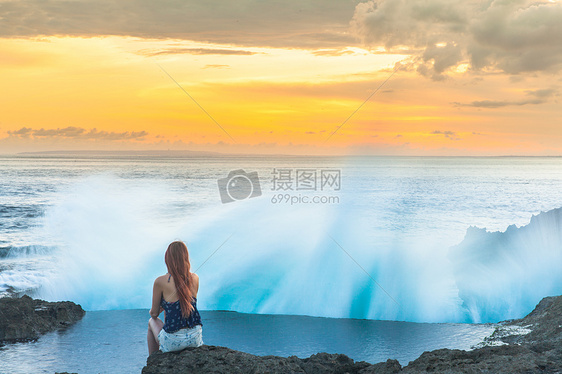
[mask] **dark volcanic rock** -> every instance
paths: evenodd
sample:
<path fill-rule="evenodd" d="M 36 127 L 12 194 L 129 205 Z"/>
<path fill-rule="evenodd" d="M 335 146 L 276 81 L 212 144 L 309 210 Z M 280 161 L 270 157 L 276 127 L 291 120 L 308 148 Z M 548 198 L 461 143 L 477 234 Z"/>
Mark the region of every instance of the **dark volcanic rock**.
<path fill-rule="evenodd" d="M 437 373 L 442 374 L 471 373 L 509 374 L 522 373 L 562 373 L 562 296 L 544 298 L 531 313 L 523 319 L 504 322 L 477 348 L 469 351 L 442 349 L 424 353 L 404 368 L 395 359 L 373 365 L 365 362 L 356 362 L 344 355 L 320 353 L 305 359 L 295 357 L 257 356 L 222 347 L 204 346 L 171 353 L 155 352 L 148 359 L 142 374 L 203 373 L 341 373 L 373 374 L 422 373 Z"/>
<path fill-rule="evenodd" d="M 397 373 L 401 368 L 397 361 L 390 360 L 386 363 L 377 364 L 380 371 L 372 371 L 374 365 L 364 362 L 355 362 L 347 356 L 340 354 L 319 353 L 305 359 L 300 359 L 295 356 L 288 357 L 268 356 L 257 356 L 223 347 L 205 345 L 197 348 L 188 348 L 179 352 L 163 353 L 159 351 L 149 356 L 147 366 L 142 370 L 142 374 L 201 373 L 219 374 L 226 373 L 239 374 L 246 373 L 305 373 L 309 374 L 334 373 L 359 373 L 363 374 L 374 373 Z"/>
<path fill-rule="evenodd" d="M 67 326 L 77 321 L 83 317 L 85 313 L 81 306 L 68 301 L 62 302 L 48 302 L 41 300 L 34 299 L 25 295 L 20 298 L 5 297 L 0 299 L 0 343 L 7 343 L 37 339 L 40 335 L 58 328 Z"/>
<path fill-rule="evenodd" d="M 555 365 L 549 365 L 548 360 L 527 347 L 516 345 L 507 345 L 496 347 L 486 347 L 470 351 L 442 349 L 429 352 L 425 352 L 417 359 L 404 368 L 403 373 L 440 373 L 445 374 L 468 373 L 487 373 L 491 374 L 508 373 L 543 373 L 545 369 L 550 368 L 555 373 Z"/>
<path fill-rule="evenodd" d="M 558 345 L 562 344 L 562 296 L 557 297 L 548 297 L 543 299 L 531 313 L 522 319 L 508 322 L 506 325 L 511 326 L 518 326 L 522 328 L 527 328 L 532 331 L 527 334 L 521 335 L 520 343 L 552 343 Z"/>

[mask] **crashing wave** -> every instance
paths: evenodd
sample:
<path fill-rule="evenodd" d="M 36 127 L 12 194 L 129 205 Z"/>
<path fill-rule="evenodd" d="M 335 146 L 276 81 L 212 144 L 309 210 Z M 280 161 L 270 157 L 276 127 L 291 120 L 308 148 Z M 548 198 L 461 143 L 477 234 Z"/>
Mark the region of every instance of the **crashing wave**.
<path fill-rule="evenodd" d="M 450 249 L 449 258 L 452 264 L 459 295 L 471 322 L 495 322 L 506 319 L 519 318 L 529 312 L 545 296 L 562 294 L 562 207 L 533 216 L 529 224 L 521 227 L 509 226 L 505 232 L 491 232 L 470 226 L 463 241 Z"/>

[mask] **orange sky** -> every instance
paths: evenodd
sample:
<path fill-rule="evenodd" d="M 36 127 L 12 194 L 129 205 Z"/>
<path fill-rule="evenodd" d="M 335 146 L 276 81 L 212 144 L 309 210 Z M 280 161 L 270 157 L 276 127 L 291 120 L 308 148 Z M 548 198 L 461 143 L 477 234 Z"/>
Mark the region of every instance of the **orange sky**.
<path fill-rule="evenodd" d="M 560 69 L 562 60 L 561 42 L 529 31 L 521 28 L 527 18 L 543 21 L 542 32 L 556 33 L 559 22 L 549 21 L 543 14 L 562 14 L 560 3 L 554 1 L 524 4 L 507 10 L 503 32 L 486 34 L 498 19 L 494 9 L 462 8 L 480 1 L 450 2 L 450 9 L 430 12 L 431 28 L 422 22 L 424 13 L 410 4 L 429 2 L 396 0 L 392 9 L 387 0 L 376 2 L 345 1 L 288 2 L 284 13 L 265 6 L 215 14 L 209 9 L 197 9 L 202 15 L 192 15 L 189 7 L 178 10 L 199 19 L 207 17 L 208 22 L 188 30 L 181 20 L 159 21 L 132 29 L 106 18 L 89 17 L 84 23 L 71 22 L 83 14 L 81 8 L 67 9 L 56 27 L 37 18 L 37 27 L 25 15 L 29 1 L 0 1 L 0 154 L 52 150 L 201 150 L 236 153 L 443 155 L 562 155 L 562 110 L 559 104 Z M 164 69 L 215 119 L 225 132 L 160 69 Z M 382 88 L 344 124 L 345 120 L 394 72 Z M 153 17 L 149 11 L 131 10 L 123 16 Z M 307 7 L 321 9 L 320 15 L 298 16 Z M 544 46 L 534 40 L 521 40 L 521 34 L 545 41 Z M 85 0 L 79 0 L 75 6 L 93 6 Z M 399 23 L 399 14 L 415 21 Z M 44 18 L 53 10 L 45 7 Z"/>

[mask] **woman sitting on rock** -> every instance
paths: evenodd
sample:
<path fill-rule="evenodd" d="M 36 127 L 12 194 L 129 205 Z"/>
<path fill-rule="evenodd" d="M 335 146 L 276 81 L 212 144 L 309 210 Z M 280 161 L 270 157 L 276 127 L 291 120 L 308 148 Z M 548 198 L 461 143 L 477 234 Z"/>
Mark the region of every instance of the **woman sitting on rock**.
<path fill-rule="evenodd" d="M 202 325 L 201 318 L 196 306 L 196 298 L 199 286 L 199 277 L 190 271 L 189 253 L 186 244 L 180 241 L 175 241 L 170 244 L 165 254 L 165 262 L 167 266 L 168 273 L 157 278 L 154 283 L 152 305 L 147 336 L 149 355 L 159 349 L 163 352 L 177 351 L 189 347 L 197 347 L 203 344 L 202 337 Z M 158 317 L 163 310 L 165 314 L 165 320 L 164 324 Z"/>

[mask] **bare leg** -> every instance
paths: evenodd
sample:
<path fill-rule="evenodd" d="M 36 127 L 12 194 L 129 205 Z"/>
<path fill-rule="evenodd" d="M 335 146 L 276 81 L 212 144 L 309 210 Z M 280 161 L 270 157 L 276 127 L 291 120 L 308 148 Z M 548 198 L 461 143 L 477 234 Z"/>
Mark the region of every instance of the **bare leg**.
<path fill-rule="evenodd" d="M 159 350 L 158 334 L 162 330 L 163 324 L 162 320 L 158 318 L 154 319 L 150 317 L 148 324 L 147 342 L 148 344 L 149 355 Z"/>

